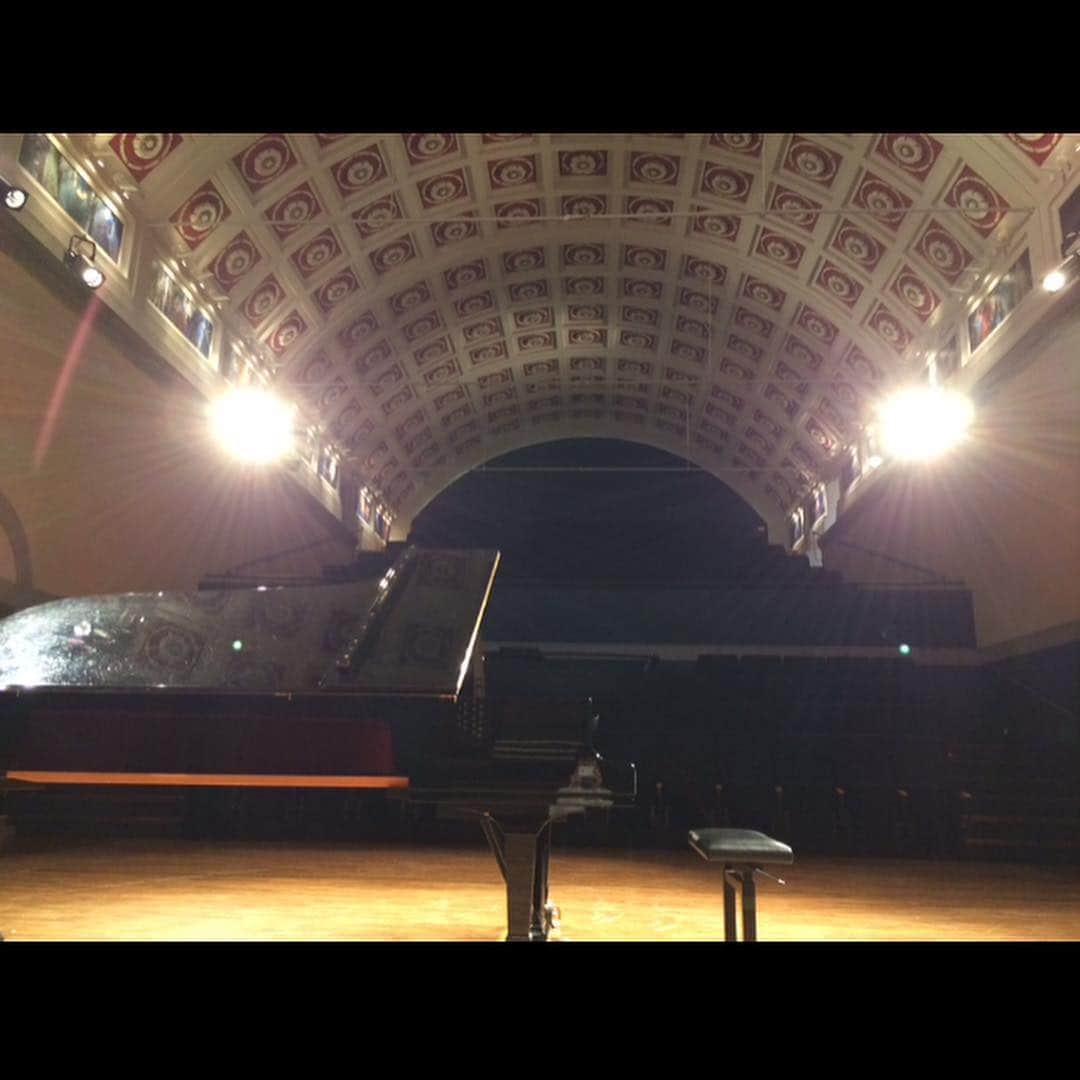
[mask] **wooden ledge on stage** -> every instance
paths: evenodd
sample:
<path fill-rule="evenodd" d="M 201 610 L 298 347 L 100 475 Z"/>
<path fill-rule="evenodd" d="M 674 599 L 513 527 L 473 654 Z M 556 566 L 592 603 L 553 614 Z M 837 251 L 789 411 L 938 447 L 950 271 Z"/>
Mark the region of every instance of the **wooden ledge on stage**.
<path fill-rule="evenodd" d="M 409 777 L 395 775 L 387 776 L 188 773 L 115 772 L 93 771 L 56 771 L 14 770 L 6 773 L 6 780 L 34 784 L 156 786 L 169 787 L 234 787 L 267 788 L 356 789 L 400 789 L 409 787 Z"/>

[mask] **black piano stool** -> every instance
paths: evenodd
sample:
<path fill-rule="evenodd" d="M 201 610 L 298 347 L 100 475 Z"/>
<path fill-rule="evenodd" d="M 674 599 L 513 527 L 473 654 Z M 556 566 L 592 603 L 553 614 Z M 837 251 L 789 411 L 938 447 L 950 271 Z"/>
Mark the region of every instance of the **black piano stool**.
<path fill-rule="evenodd" d="M 795 858 L 791 847 L 758 831 L 741 829 L 711 828 L 691 829 L 688 837 L 690 846 L 708 862 L 723 862 L 724 920 L 726 942 L 737 941 L 734 882 L 740 883 L 743 918 L 743 940 L 757 941 L 756 894 L 755 875 L 764 864 L 792 864 Z"/>

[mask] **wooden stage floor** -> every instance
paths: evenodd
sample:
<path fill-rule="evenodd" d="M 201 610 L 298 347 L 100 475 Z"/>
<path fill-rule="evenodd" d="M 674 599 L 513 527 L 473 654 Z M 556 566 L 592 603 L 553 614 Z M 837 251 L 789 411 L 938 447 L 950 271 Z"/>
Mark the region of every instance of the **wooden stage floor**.
<path fill-rule="evenodd" d="M 496 941 L 504 932 L 504 892 L 493 857 L 482 847 L 122 840 L 79 842 L 22 838 L 9 841 L 0 855 L 0 933 L 9 941 Z M 1080 941 L 1080 867 L 805 857 L 783 870 L 786 888 L 766 879 L 759 885 L 759 935 L 765 941 Z M 720 872 L 687 852 L 555 850 L 552 859 L 552 899 L 562 908 L 562 939 L 574 941 L 718 941 L 723 934 Z"/>

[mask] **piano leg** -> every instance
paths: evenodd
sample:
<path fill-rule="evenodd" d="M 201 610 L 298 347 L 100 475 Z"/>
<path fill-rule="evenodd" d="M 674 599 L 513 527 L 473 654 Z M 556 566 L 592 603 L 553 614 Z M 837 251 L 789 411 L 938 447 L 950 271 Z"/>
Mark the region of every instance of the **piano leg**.
<path fill-rule="evenodd" d="M 550 819 L 540 820 L 533 816 L 509 819 L 499 823 L 489 814 L 481 814 L 482 826 L 502 873 L 507 888 L 507 941 L 544 941 L 547 937 L 546 905 L 550 846 Z"/>

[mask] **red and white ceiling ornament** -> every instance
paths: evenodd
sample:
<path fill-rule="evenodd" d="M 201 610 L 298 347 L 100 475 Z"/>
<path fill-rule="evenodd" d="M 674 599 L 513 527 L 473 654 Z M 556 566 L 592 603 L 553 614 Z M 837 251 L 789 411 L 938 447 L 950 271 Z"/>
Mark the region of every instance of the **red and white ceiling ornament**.
<path fill-rule="evenodd" d="M 445 327 L 442 317 L 437 310 L 433 309 L 402 326 L 402 332 L 407 342 L 414 343 Z"/>
<path fill-rule="evenodd" d="M 774 310 L 779 310 L 783 305 L 786 299 L 786 294 L 780 289 L 755 277 L 748 275 L 743 284 L 742 295 Z"/>
<path fill-rule="evenodd" d="M 829 320 L 804 303 L 799 308 L 795 320 L 795 324 L 801 327 L 828 346 L 834 343 L 839 333 L 838 328 Z"/>
<path fill-rule="evenodd" d="M 501 337 L 504 333 L 504 328 L 500 319 L 496 318 L 488 318 L 462 327 L 462 338 L 468 346 L 493 337 Z"/>
<path fill-rule="evenodd" d="M 300 313 L 294 310 L 283 320 L 267 340 L 267 346 L 279 356 L 292 346 L 309 328 Z"/>
<path fill-rule="evenodd" d="M 560 212 L 565 217 L 587 217 L 606 214 L 608 205 L 606 196 L 600 195 L 577 195 L 573 196 L 563 196 L 560 205 Z"/>
<path fill-rule="evenodd" d="M 657 281 L 648 281 L 640 279 L 624 279 L 623 288 L 623 295 L 640 299 L 660 299 L 663 291 L 662 283 Z M 581 285 L 567 290 L 579 295 L 583 295 L 587 293 L 599 294 L 603 292 L 603 279 L 579 279 L 586 283 L 591 283 L 588 289 Z"/>
<path fill-rule="evenodd" d="M 272 273 L 258 285 L 241 307 L 241 312 L 251 325 L 258 327 L 285 297 L 284 289 Z"/>
<path fill-rule="evenodd" d="M 760 157 L 763 143 L 762 134 L 732 134 L 718 133 L 710 135 L 709 145 L 730 152 L 752 157 Z"/>
<path fill-rule="evenodd" d="M 489 161 L 487 164 L 490 186 L 494 190 L 534 183 L 537 178 L 536 155 L 530 155 Z"/>
<path fill-rule="evenodd" d="M 788 355 L 804 369 L 808 369 L 811 373 L 818 373 L 823 363 L 823 357 L 793 334 L 787 334 L 784 345 L 784 352 Z"/>
<path fill-rule="evenodd" d="M 554 326 L 554 310 L 550 307 L 542 307 L 515 311 L 513 315 L 513 322 L 515 329 L 531 329 L 544 326 Z"/>
<path fill-rule="evenodd" d="M 437 367 L 425 373 L 425 382 L 437 381 L 453 373 L 460 374 L 460 368 L 452 354 L 453 346 L 447 336 L 443 335 L 419 347 L 413 351 L 413 357 L 417 368 L 421 370 L 430 365 L 439 361 L 445 361 Z"/>
<path fill-rule="evenodd" d="M 698 189 L 701 194 L 745 204 L 750 193 L 754 179 L 753 174 L 727 166 L 708 162 L 704 162 L 702 167 L 702 171 Z"/>
<path fill-rule="evenodd" d="M 338 339 L 344 348 L 349 349 L 353 347 L 376 331 L 380 327 L 373 312 L 368 311 L 352 322 L 338 334 Z"/>
<path fill-rule="evenodd" d="M 710 296 L 685 287 L 680 287 L 678 295 L 678 303 L 698 311 L 710 313 L 715 316 L 719 310 L 720 298 L 714 295 Z"/>
<path fill-rule="evenodd" d="M 468 219 L 475 217 L 475 212 L 471 211 L 452 220 L 435 222 L 430 225 L 430 232 L 434 244 L 438 247 L 460 242 L 480 234 L 477 222 Z"/>
<path fill-rule="evenodd" d="M 510 283 L 507 287 L 507 293 L 511 303 L 528 302 L 548 298 L 549 294 L 547 279 L 539 279 L 534 281 Z"/>
<path fill-rule="evenodd" d="M 338 190 L 344 198 L 348 198 L 358 192 L 366 190 L 380 183 L 389 177 L 389 169 L 377 143 L 362 149 L 336 163 L 332 168 L 331 173 Z"/>
<path fill-rule="evenodd" d="M 326 229 L 292 254 L 290 258 L 297 270 L 304 278 L 308 278 L 330 263 L 342 253 L 342 249 L 332 229 Z"/>
<path fill-rule="evenodd" d="M 929 135 L 921 134 L 893 134 L 881 134 L 875 146 L 875 153 L 882 157 L 920 182 L 924 182 L 935 164 L 943 148 L 943 144 Z"/>
<path fill-rule="evenodd" d="M 545 264 L 545 256 L 543 247 L 532 248 L 504 253 L 502 257 L 503 270 L 507 273 L 518 273 L 530 271 L 542 268 Z"/>
<path fill-rule="evenodd" d="M 396 191 L 375 200 L 353 212 L 352 220 L 361 238 L 365 240 L 391 226 L 404 217 Z"/>
<path fill-rule="evenodd" d="M 831 187 L 836 178 L 842 160 L 841 155 L 830 149 L 803 136 L 795 135 L 791 140 L 784 162 L 784 168 L 800 178 L 827 188 Z"/>
<path fill-rule="evenodd" d="M 359 288 L 359 283 L 351 267 L 327 281 L 316 292 L 313 298 L 320 309 L 326 313 L 339 304 Z"/>
<path fill-rule="evenodd" d="M 843 360 L 853 375 L 867 383 L 876 383 L 882 380 L 882 374 L 858 346 L 851 344 L 844 355 Z"/>
<path fill-rule="evenodd" d="M 1062 138 L 1062 134 L 1007 134 L 1006 137 L 1025 153 L 1037 166 L 1041 166 L 1054 150 Z"/>
<path fill-rule="evenodd" d="M 369 253 L 369 260 L 375 272 L 380 276 L 398 269 L 418 256 L 417 249 L 411 234 L 406 235 L 388 243 Z"/>
<path fill-rule="evenodd" d="M 234 157 L 233 161 L 249 191 L 254 194 L 286 173 L 297 164 L 297 159 L 284 135 L 278 134 L 268 134 L 256 141 L 244 151 Z"/>
<path fill-rule="evenodd" d="M 824 290 L 826 294 L 850 309 L 857 303 L 863 291 L 863 287 L 857 281 L 828 259 L 824 259 L 814 281 L 815 285 Z"/>
<path fill-rule="evenodd" d="M 694 206 L 695 215 L 690 219 L 692 232 L 708 236 L 712 239 L 733 243 L 737 241 L 741 222 L 739 217 L 708 212 L 704 207 Z"/>
<path fill-rule="evenodd" d="M 845 217 L 840 221 L 830 246 L 853 262 L 863 271 L 869 274 L 875 270 L 885 251 L 884 245 L 865 229 Z"/>
<path fill-rule="evenodd" d="M 624 201 L 624 213 L 637 224 L 661 226 L 667 226 L 671 224 L 670 214 L 675 209 L 673 200 L 652 197 L 628 196 Z"/>
<path fill-rule="evenodd" d="M 681 271 L 682 276 L 710 281 L 715 286 L 723 285 L 727 276 L 727 269 L 722 265 L 711 261 L 690 256 L 684 256 Z"/>
<path fill-rule="evenodd" d="M 487 279 L 487 270 L 485 260 L 477 259 L 445 270 L 443 276 L 444 282 L 448 290 L 453 291 Z"/>
<path fill-rule="evenodd" d="M 812 233 L 819 219 L 819 211 L 823 209 L 823 205 L 782 185 L 774 185 L 770 205 L 771 209 L 781 212 L 780 219 L 787 225 L 799 228 L 808 233 Z"/>
<path fill-rule="evenodd" d="M 624 305 L 621 310 L 622 321 L 655 326 L 659 324 L 659 313 L 656 309 L 639 307 L 631 305 Z M 600 307 L 595 309 L 602 313 L 598 316 L 601 320 L 606 319 L 606 308 Z M 571 320 L 574 316 L 568 316 Z"/>
<path fill-rule="evenodd" d="M 973 256 L 943 225 L 932 219 L 916 242 L 914 250 L 932 266 L 948 284 L 955 285 L 957 281 L 973 261 Z"/>
<path fill-rule="evenodd" d="M 774 325 L 771 321 L 744 307 L 740 307 L 736 310 L 733 320 L 734 324 L 761 336 L 768 340 L 774 329 Z"/>
<path fill-rule="evenodd" d="M 905 264 L 901 269 L 891 287 L 891 291 L 901 299 L 921 321 L 925 322 L 929 318 L 940 303 L 940 299 L 925 281 L 909 266 Z"/>
<path fill-rule="evenodd" d="M 567 332 L 567 341 L 570 346 L 587 346 L 606 345 L 607 337 L 605 329 L 589 328 L 569 328 Z"/>
<path fill-rule="evenodd" d="M 398 317 L 431 300 L 432 296 L 430 288 L 425 281 L 420 281 L 409 286 L 390 297 L 389 304 L 393 313 Z M 469 264 L 474 267 L 477 264 Z"/>
<path fill-rule="evenodd" d="M 530 223 L 543 215 L 543 202 L 538 199 L 527 199 L 496 204 L 494 208 L 499 228 L 508 228 Z"/>
<path fill-rule="evenodd" d="M 520 335 L 517 339 L 518 349 L 523 352 L 547 350 L 552 350 L 556 348 L 556 339 L 554 331 L 546 331 Z"/>
<path fill-rule="evenodd" d="M 912 200 L 885 181 L 868 170 L 864 170 L 860 177 L 852 199 L 853 204 L 871 213 L 876 224 L 883 226 L 894 232 L 898 231 L 905 219 L 905 212 L 913 205 Z"/>
<path fill-rule="evenodd" d="M 624 329 L 620 331 L 619 340 L 620 346 L 637 350 L 648 351 L 655 351 L 657 344 L 656 336 L 641 331 Z"/>
<path fill-rule="evenodd" d="M 678 183 L 680 164 L 680 159 L 676 156 L 651 153 L 631 152 L 629 158 L 629 175 L 631 182 L 635 182 L 656 185 L 674 185 Z"/>
<path fill-rule="evenodd" d="M 109 140 L 109 145 L 134 178 L 140 183 L 155 169 L 184 141 L 180 134 L 116 134 Z"/>
<path fill-rule="evenodd" d="M 454 307 L 455 312 L 460 319 L 469 318 L 484 311 L 493 310 L 495 306 L 494 295 L 489 291 L 485 291 L 455 302 Z"/>
<path fill-rule="evenodd" d="M 989 236 L 1003 219 L 1009 206 L 999 194 L 969 166 L 965 165 L 960 174 L 945 196 L 946 203 L 959 209 L 964 219 L 983 236 Z"/>
<path fill-rule="evenodd" d="M 755 248 L 755 253 L 765 257 L 787 269 L 793 270 L 797 269 L 805 252 L 805 247 L 797 242 L 770 229 L 763 227 L 760 232 Z"/>
<path fill-rule="evenodd" d="M 901 323 L 884 304 L 879 301 L 875 306 L 866 322 L 867 326 L 876 333 L 892 348 L 901 356 L 912 341 L 912 336 Z"/>
<path fill-rule="evenodd" d="M 264 211 L 264 218 L 280 240 L 284 240 L 322 214 L 323 208 L 310 182 L 306 181 L 285 195 Z"/>
<path fill-rule="evenodd" d="M 678 315 L 675 320 L 675 332 L 692 335 L 704 339 L 709 337 L 709 328 L 704 322 L 686 316 Z"/>
<path fill-rule="evenodd" d="M 665 269 L 667 261 L 667 253 L 665 249 L 630 245 L 625 245 L 623 249 L 622 266 L 632 269 L 659 272 Z"/>
<path fill-rule="evenodd" d="M 242 231 L 222 250 L 209 266 L 209 271 L 225 292 L 230 292 L 239 280 L 244 276 L 261 260 L 262 256 L 247 233 Z"/>
<path fill-rule="evenodd" d="M 206 239 L 215 228 L 230 216 L 231 211 L 212 181 L 207 181 L 188 198 L 183 205 L 174 212 L 169 219 L 189 249 L 194 250 Z"/>
<path fill-rule="evenodd" d="M 607 175 L 608 156 L 607 151 L 599 150 L 573 150 L 558 152 L 558 166 L 560 177 L 590 177 Z"/>
<path fill-rule="evenodd" d="M 471 198 L 467 175 L 464 169 L 460 168 L 428 178 L 417 183 L 416 188 L 422 204 L 427 209 L 446 205 L 454 202 Z"/>
<path fill-rule="evenodd" d="M 440 158 L 457 153 L 460 149 L 456 134 L 449 133 L 445 134 L 407 134 L 402 136 L 407 156 L 413 166 L 425 165 Z"/>
<path fill-rule="evenodd" d="M 765 351 L 759 346 L 738 335 L 732 334 L 728 337 L 726 348 L 743 358 L 749 360 L 755 364 L 759 363 Z"/>

